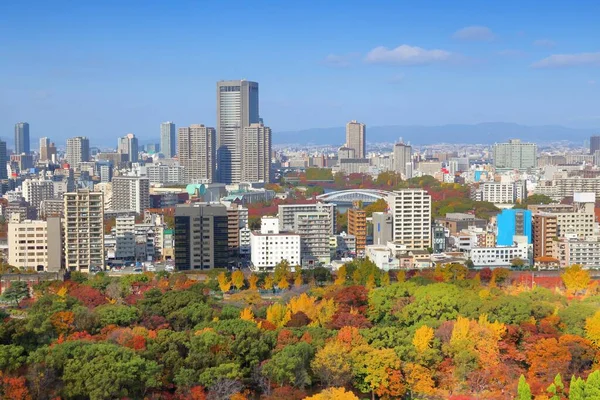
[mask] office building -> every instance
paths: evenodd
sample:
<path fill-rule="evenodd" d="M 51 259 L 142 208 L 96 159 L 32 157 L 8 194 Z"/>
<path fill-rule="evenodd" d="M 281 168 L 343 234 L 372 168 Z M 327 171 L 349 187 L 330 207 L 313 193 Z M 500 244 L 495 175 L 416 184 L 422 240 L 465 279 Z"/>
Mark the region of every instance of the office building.
<path fill-rule="evenodd" d="M 513 139 L 506 143 L 495 143 L 493 147 L 493 158 L 494 166 L 497 171 L 518 170 L 525 171 L 536 166 L 537 146 L 535 143 L 523 143 L 517 139 Z"/>
<path fill-rule="evenodd" d="M 400 142 L 394 145 L 393 155 L 394 159 L 394 168 L 395 172 L 402 174 L 405 179 L 409 179 L 413 177 L 408 174 L 407 164 L 412 164 L 412 148 L 410 145 Z M 412 175 L 412 168 L 411 169 L 411 175 Z"/>
<path fill-rule="evenodd" d="M 348 209 L 347 213 L 348 225 L 348 234 L 355 236 L 356 246 L 356 256 L 364 256 L 365 252 L 367 235 L 367 230 L 366 211 L 359 208 L 357 204 L 352 208 Z"/>
<path fill-rule="evenodd" d="M 241 155 L 242 161 L 242 182 L 262 182 L 269 183 L 271 174 L 271 154 L 272 150 L 271 141 L 271 129 L 265 126 L 261 123 L 253 123 L 248 126 L 243 128 L 241 144 L 242 151 Z"/>
<path fill-rule="evenodd" d="M 3 180 L 8 178 L 7 162 L 8 162 L 6 142 L 0 140 L 0 180 Z"/>
<path fill-rule="evenodd" d="M 591 136 L 590 139 L 590 154 L 593 155 L 598 151 L 600 150 L 600 136 Z"/>
<path fill-rule="evenodd" d="M 535 214 L 532 219 L 533 251 L 534 260 L 540 257 L 554 257 L 554 241 L 558 239 L 558 233 L 557 216 L 550 214 Z"/>
<path fill-rule="evenodd" d="M 415 250 L 425 250 L 431 247 L 431 197 L 425 190 L 419 189 L 404 189 L 392 192 L 388 197 L 387 202 L 391 213 L 393 217 L 393 240 L 396 246 L 401 246 L 410 251 Z"/>
<path fill-rule="evenodd" d="M 150 181 L 151 184 L 172 185 L 182 185 L 186 183 L 186 173 L 184 166 L 177 164 L 167 164 L 157 163 L 146 166 L 146 175 Z"/>
<path fill-rule="evenodd" d="M 50 217 L 46 221 L 38 220 L 22 220 L 19 214 L 15 214 L 8 224 L 8 230 L 7 235 L 9 252 L 8 263 L 13 266 L 20 268 L 41 272 L 41 271 L 56 272 L 62 268 L 62 236 L 61 221 L 60 217 Z"/>
<path fill-rule="evenodd" d="M 514 209 L 504 209 L 497 217 L 497 235 L 496 242 L 498 246 L 511 246 L 514 244 L 513 239 L 514 236 L 519 236 L 526 237 L 529 244 L 532 244 L 532 214 L 530 210 Z"/>
<path fill-rule="evenodd" d="M 477 201 L 485 201 L 497 204 L 505 204 L 523 202 L 527 196 L 526 181 L 518 181 L 516 182 L 485 182 L 480 184 L 479 188 L 475 190 L 473 199 Z"/>
<path fill-rule="evenodd" d="M 513 264 L 513 260 L 518 259 L 525 261 L 526 265 L 530 263 L 529 256 L 530 246 L 526 237 L 515 236 L 515 237 L 511 239 L 511 245 L 507 246 L 485 247 L 476 247 L 469 250 L 468 254 L 475 267 L 509 267 Z"/>
<path fill-rule="evenodd" d="M 432 227 L 432 248 L 434 253 L 440 253 L 445 252 L 448 244 L 447 229 L 443 226 L 435 223 Z"/>
<path fill-rule="evenodd" d="M 26 122 L 20 122 L 15 125 L 15 134 L 14 138 L 15 150 L 15 154 L 30 154 L 30 125 Z"/>
<path fill-rule="evenodd" d="M 178 270 L 187 270 L 223 268 L 228 266 L 228 219 L 226 206 L 203 203 L 197 203 L 192 205 L 181 205 L 176 207 L 175 214 L 175 265 Z"/>
<path fill-rule="evenodd" d="M 177 153 L 177 147 L 176 128 L 174 123 L 169 121 L 161 124 L 161 128 L 160 145 L 161 152 L 166 158 L 170 158 L 174 157 Z"/>
<path fill-rule="evenodd" d="M 473 214 L 459 213 L 448 213 L 443 217 L 435 219 L 435 223 L 440 225 L 447 229 L 451 235 L 454 235 L 461 231 L 469 228 L 470 227 L 475 227 L 485 229 L 487 225 L 487 221 L 484 219 L 476 218 Z"/>
<path fill-rule="evenodd" d="M 293 231 L 295 222 L 295 215 L 298 213 L 323 212 L 329 214 L 329 231 L 331 236 L 336 233 L 336 206 L 332 203 L 316 203 L 314 204 L 293 204 L 279 205 L 278 210 L 279 226 L 282 231 Z"/>
<path fill-rule="evenodd" d="M 275 217 L 263 217 L 261 220 L 261 227 L 260 231 L 251 231 L 250 236 L 251 268 L 256 271 L 264 272 L 273 270 L 278 263 L 285 260 L 292 266 L 300 265 L 301 261 L 301 240 L 300 235 L 290 232 L 280 232 L 279 227 L 279 220 Z"/>
<path fill-rule="evenodd" d="M 64 243 L 65 265 L 67 270 L 89 272 L 90 267 L 99 267 L 103 269 L 105 264 L 104 251 L 104 221 L 103 194 L 99 192 L 93 192 L 85 189 L 63 194 L 64 206 Z"/>
<path fill-rule="evenodd" d="M 345 147 L 353 149 L 356 158 L 366 158 L 366 125 L 362 123 L 357 122 L 355 119 L 346 124 L 346 142 Z"/>
<path fill-rule="evenodd" d="M 112 211 L 133 211 L 141 215 L 149 206 L 150 199 L 149 192 L 150 183 L 148 178 L 124 176 L 119 176 L 112 179 Z"/>
<path fill-rule="evenodd" d="M 136 255 L 135 218 L 134 216 L 118 216 L 115 221 L 115 258 L 121 260 L 134 260 Z"/>
<path fill-rule="evenodd" d="M 73 168 L 78 166 L 79 163 L 83 162 L 87 162 L 90 160 L 90 156 L 89 139 L 86 137 L 76 137 L 67 139 L 67 146 L 65 159 Z"/>
<path fill-rule="evenodd" d="M 216 132 L 214 128 L 209 127 L 199 124 L 195 124 L 188 127 L 183 127 L 178 129 L 178 157 L 180 165 L 184 167 L 185 171 L 185 182 L 189 184 L 192 183 L 211 183 L 215 181 L 215 162 Z"/>
<path fill-rule="evenodd" d="M 26 179 L 22 184 L 22 191 L 24 199 L 34 208 L 39 209 L 42 201 L 54 198 L 54 182 L 49 180 L 38 180 Z"/>
<path fill-rule="evenodd" d="M 258 83 L 244 80 L 233 80 L 231 81 L 218 81 L 217 86 L 217 151 L 219 182 L 228 184 L 241 182 L 242 176 L 242 158 L 240 144 L 240 138 L 243 128 L 261 122 L 259 116 L 259 88 Z"/>
<path fill-rule="evenodd" d="M 299 212 L 294 215 L 294 225 L 293 232 L 299 234 L 301 239 L 301 257 L 303 262 L 312 259 L 324 263 L 330 263 L 331 257 L 329 244 L 331 233 L 330 222 L 331 224 L 331 216 L 329 212 L 323 211 L 321 212 Z"/>
<path fill-rule="evenodd" d="M 387 243 L 393 240 L 393 234 L 392 236 L 393 226 L 393 218 L 391 214 L 387 212 L 374 212 L 372 216 L 373 232 L 373 245 L 387 245 Z"/>
<path fill-rule="evenodd" d="M 596 199 L 600 202 L 600 177 L 596 177 L 586 178 L 577 176 L 575 177 L 567 177 L 548 180 L 540 180 L 534 191 L 535 194 L 541 194 L 546 195 L 558 202 L 564 198 L 574 196 L 575 193 L 582 192 L 591 192 L 595 193 Z"/>
<path fill-rule="evenodd" d="M 241 230 L 248 227 L 248 209 L 236 203 L 232 203 L 227 209 L 228 219 L 228 246 L 230 255 L 234 257 L 240 255 L 241 239 L 243 238 L 240 234 Z"/>
<path fill-rule="evenodd" d="M 546 216 L 552 216 L 556 218 L 556 237 L 562 237 L 576 238 L 584 240 L 594 236 L 594 231 L 595 215 L 594 211 L 595 203 L 595 193 L 575 193 L 573 199 L 573 205 L 565 205 L 555 204 L 531 206 L 531 210 L 539 215 Z"/>
<path fill-rule="evenodd" d="M 48 153 L 48 149 L 50 145 L 50 139 L 46 137 L 42 137 L 39 141 L 39 160 L 41 161 L 45 161 L 49 160 Z"/>
<path fill-rule="evenodd" d="M 125 155 L 128 162 L 138 162 L 139 157 L 139 153 L 138 140 L 133 133 L 130 133 L 125 136 L 118 139 L 118 153 Z"/>
<path fill-rule="evenodd" d="M 562 268 L 568 267 L 575 264 L 580 265 L 584 268 L 600 268 L 600 241 L 591 239 L 591 240 L 572 239 L 562 238 L 556 242 L 555 258 L 557 258 Z"/>

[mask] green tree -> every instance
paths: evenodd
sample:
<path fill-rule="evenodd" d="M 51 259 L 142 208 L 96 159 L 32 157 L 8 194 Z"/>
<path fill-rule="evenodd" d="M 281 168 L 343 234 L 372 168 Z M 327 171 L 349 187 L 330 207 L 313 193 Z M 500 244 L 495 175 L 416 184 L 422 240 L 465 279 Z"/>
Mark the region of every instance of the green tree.
<path fill-rule="evenodd" d="M 570 382 L 569 389 L 569 400 L 586 400 L 585 393 L 585 381 L 578 377 L 577 378 L 573 375 Z"/>
<path fill-rule="evenodd" d="M 589 375 L 586 381 L 584 391 L 584 399 L 600 399 L 600 370 L 596 370 Z"/>
<path fill-rule="evenodd" d="M 304 341 L 299 343 L 287 346 L 277 353 L 269 360 L 265 364 L 262 370 L 263 374 L 273 381 L 280 385 L 289 384 L 297 387 L 302 388 L 311 384 L 310 367 L 310 363 L 314 353 L 314 347 Z"/>
<path fill-rule="evenodd" d="M 526 381 L 524 375 L 521 375 L 519 379 L 518 385 L 517 400 L 531 400 L 532 398 L 531 390 L 529 385 Z"/>
<path fill-rule="evenodd" d="M 2 295 L 2 298 L 7 301 L 14 302 L 14 305 L 18 307 L 20 300 L 24 299 L 29 297 L 29 288 L 27 282 L 21 281 L 13 281 L 10 286 L 6 289 Z"/>
<path fill-rule="evenodd" d="M 138 309 L 132 306 L 108 304 L 97 307 L 95 310 L 99 318 L 100 322 L 103 326 L 112 325 L 129 326 L 139 318 L 140 314 Z"/>
<path fill-rule="evenodd" d="M 26 360 L 25 349 L 21 346 L 16 345 L 12 344 L 6 345 L 0 345 L 0 371 L 16 371 Z"/>

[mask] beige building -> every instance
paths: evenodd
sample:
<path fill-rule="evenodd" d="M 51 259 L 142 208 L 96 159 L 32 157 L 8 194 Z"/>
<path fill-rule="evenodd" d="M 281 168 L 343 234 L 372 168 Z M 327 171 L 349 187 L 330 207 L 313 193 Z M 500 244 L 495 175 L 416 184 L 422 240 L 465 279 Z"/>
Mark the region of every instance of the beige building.
<path fill-rule="evenodd" d="M 364 123 L 360 123 L 355 120 L 353 120 L 346 124 L 346 142 L 345 147 L 350 148 L 354 150 L 355 158 L 366 158 L 366 126 Z"/>
<path fill-rule="evenodd" d="M 425 190 L 419 189 L 405 189 L 392 192 L 388 197 L 387 202 L 391 213 L 393 217 L 393 240 L 396 244 L 406 246 L 406 250 L 425 250 L 431 246 L 431 197 Z"/>
<path fill-rule="evenodd" d="M 102 182 L 94 185 L 94 191 L 103 193 L 103 198 L 104 210 L 107 211 L 112 209 L 112 199 L 113 195 L 112 184 L 111 182 Z"/>
<path fill-rule="evenodd" d="M 80 190 L 64 194 L 64 237 L 65 265 L 68 270 L 88 272 L 91 266 L 103 268 L 105 264 L 104 251 L 104 213 L 103 194 L 99 192 L 94 192 L 87 190 Z"/>
<path fill-rule="evenodd" d="M 185 179 L 186 183 L 210 183 L 217 180 L 215 178 L 216 152 L 216 132 L 214 128 L 209 127 L 199 124 L 195 124 L 188 127 L 182 127 L 178 129 L 178 158 L 181 166 L 185 167 Z"/>
<path fill-rule="evenodd" d="M 50 217 L 46 221 L 38 220 L 22 220 L 19 214 L 14 214 L 8 225 L 8 238 L 9 254 L 8 261 L 10 265 L 28 270 L 57 272 L 62 268 L 62 243 L 61 220 L 59 217 Z"/>
<path fill-rule="evenodd" d="M 89 140 L 87 137 L 76 137 L 67 139 L 66 160 L 71 166 L 73 168 L 77 167 L 79 163 L 89 161 L 90 157 Z"/>
<path fill-rule="evenodd" d="M 261 123 L 253 123 L 248 126 L 243 128 L 241 144 L 242 150 L 241 154 L 242 162 L 242 182 L 270 182 L 271 148 L 271 138 L 272 136 L 270 127 L 266 127 Z"/>

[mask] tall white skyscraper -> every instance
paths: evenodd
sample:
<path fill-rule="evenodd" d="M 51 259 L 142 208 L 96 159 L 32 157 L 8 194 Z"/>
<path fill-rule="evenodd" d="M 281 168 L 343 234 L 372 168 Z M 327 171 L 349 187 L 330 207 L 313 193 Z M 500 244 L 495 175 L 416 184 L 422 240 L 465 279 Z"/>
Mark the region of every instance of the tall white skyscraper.
<path fill-rule="evenodd" d="M 235 80 L 231 81 L 217 81 L 217 152 L 219 181 L 223 183 L 239 183 L 242 179 L 241 137 L 243 128 L 255 123 L 259 123 L 259 96 L 258 83 L 244 80 Z"/>
<path fill-rule="evenodd" d="M 419 189 L 405 189 L 396 191 L 389 195 L 387 201 L 390 212 L 393 217 L 393 239 L 397 244 L 406 246 L 406 250 L 424 250 L 431 246 L 431 197 L 425 190 Z"/>
<path fill-rule="evenodd" d="M 67 139 L 67 143 L 66 160 L 72 167 L 76 167 L 80 162 L 85 162 L 89 161 L 90 157 L 89 140 L 87 137 L 75 137 Z"/>
<path fill-rule="evenodd" d="M 176 128 L 174 123 L 169 121 L 161 124 L 160 147 L 161 152 L 165 157 L 170 158 L 174 157 L 177 153 L 177 148 Z"/>
<path fill-rule="evenodd" d="M 216 132 L 214 128 L 209 127 L 199 124 L 195 124 L 188 127 L 180 127 L 178 130 L 178 157 L 180 165 L 184 167 L 185 171 L 185 179 L 186 183 L 196 183 L 213 182 L 215 177 L 215 164 Z"/>
<path fill-rule="evenodd" d="M 271 147 L 271 129 L 265 126 L 261 123 L 256 123 L 244 128 L 241 141 L 242 151 L 242 181 L 247 182 L 270 182 Z"/>
<path fill-rule="evenodd" d="M 349 148 L 354 149 L 355 157 L 358 158 L 366 158 L 366 125 L 362 123 L 357 122 L 355 119 L 346 124 L 346 145 L 345 147 Z"/>
<path fill-rule="evenodd" d="M 30 138 L 29 123 L 25 122 L 20 122 L 15 125 L 15 138 L 14 142 L 15 146 L 15 154 L 20 154 L 24 153 L 29 154 L 30 152 Z"/>

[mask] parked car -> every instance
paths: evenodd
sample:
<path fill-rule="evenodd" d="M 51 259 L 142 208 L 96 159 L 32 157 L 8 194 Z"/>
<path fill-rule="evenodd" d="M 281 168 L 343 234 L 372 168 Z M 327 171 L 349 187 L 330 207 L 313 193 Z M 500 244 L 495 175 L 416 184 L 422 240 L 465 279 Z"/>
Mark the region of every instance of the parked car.
<path fill-rule="evenodd" d="M 133 270 L 134 273 L 141 273 L 143 272 L 143 268 L 141 267 L 135 267 Z"/>
<path fill-rule="evenodd" d="M 156 271 L 156 267 L 154 265 L 150 264 L 146 266 L 146 270 L 150 272 L 152 272 Z"/>
<path fill-rule="evenodd" d="M 170 272 L 176 271 L 175 270 L 175 269 L 173 265 L 169 264 L 168 263 L 165 267 L 165 271 Z"/>

